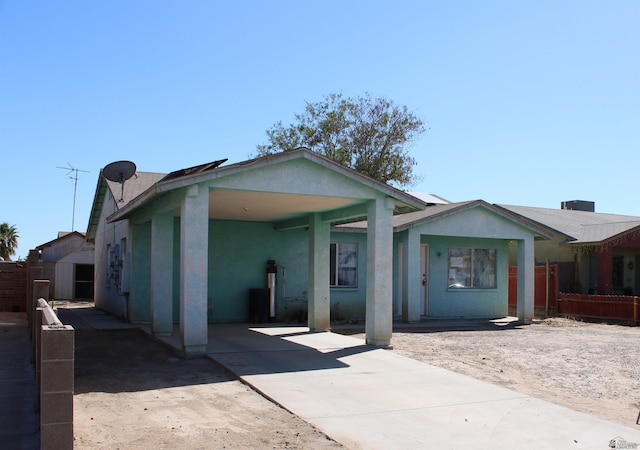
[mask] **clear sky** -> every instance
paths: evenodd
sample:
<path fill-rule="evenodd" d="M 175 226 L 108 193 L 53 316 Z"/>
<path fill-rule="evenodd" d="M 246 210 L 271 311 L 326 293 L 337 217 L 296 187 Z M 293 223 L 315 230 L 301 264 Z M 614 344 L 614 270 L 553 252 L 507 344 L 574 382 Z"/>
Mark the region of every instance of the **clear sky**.
<path fill-rule="evenodd" d="M 100 169 L 114 160 L 133 160 L 139 171 L 167 172 L 227 157 L 231 163 L 248 159 L 266 139 L 265 131 L 279 120 L 289 124 L 308 102 L 319 101 L 332 92 L 355 97 L 367 93 L 406 106 L 430 128 L 409 150 L 419 163 L 415 170 L 422 180 L 409 190 L 436 194 L 452 201 L 480 199 L 493 203 L 558 208 L 563 200 L 595 200 L 596 211 L 640 216 L 639 188 L 640 80 L 640 2 L 636 0 L 445 1 L 307 0 L 145 0 L 69 1 L 0 0 L 0 221 L 16 226 L 20 235 L 17 257 L 26 257 L 30 249 L 56 238 L 59 230 L 85 232 Z M 57 167 L 79 168 L 74 220 L 73 207 L 75 173 Z"/>

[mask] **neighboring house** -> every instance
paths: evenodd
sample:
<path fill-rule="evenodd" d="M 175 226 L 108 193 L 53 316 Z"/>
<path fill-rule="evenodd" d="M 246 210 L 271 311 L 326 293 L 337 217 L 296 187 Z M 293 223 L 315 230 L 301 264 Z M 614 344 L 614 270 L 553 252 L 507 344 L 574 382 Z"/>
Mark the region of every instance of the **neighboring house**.
<path fill-rule="evenodd" d="M 50 292 L 55 300 L 88 299 L 93 299 L 94 293 L 94 245 L 86 241 L 85 234 L 73 230 L 73 232 L 58 232 L 58 238 L 36 247 L 35 251 L 39 254 L 39 260 L 42 266 L 42 278 L 50 280 Z"/>
<path fill-rule="evenodd" d="M 533 225 L 481 200 L 449 204 L 432 204 L 424 210 L 393 217 L 394 235 L 394 275 L 393 280 L 394 316 L 408 322 L 424 319 L 460 318 L 493 318 L 506 316 L 508 311 L 508 269 L 509 242 L 514 242 L 518 253 L 518 289 L 517 314 L 525 323 L 533 317 L 534 240 L 551 237 L 543 227 Z M 363 296 L 366 277 L 360 271 L 358 278 L 343 276 L 347 281 L 338 289 L 332 290 L 332 303 L 339 305 L 339 311 L 347 316 L 362 317 Z M 360 222 L 334 227 L 332 237 L 339 249 L 345 248 L 352 251 L 363 249 L 358 255 L 358 264 L 366 262 L 367 222 Z"/>
<path fill-rule="evenodd" d="M 538 208 L 521 206 L 499 205 L 502 209 L 529 223 L 545 227 L 552 232 L 552 239 L 547 241 L 537 241 L 535 246 L 536 264 L 550 263 L 558 265 L 559 291 L 568 293 L 595 294 L 640 295 L 640 217 L 595 213 L 594 202 L 572 201 L 562 203 L 562 209 Z"/>
<path fill-rule="evenodd" d="M 207 322 L 241 322 L 249 319 L 251 289 L 264 288 L 273 273 L 277 278 L 274 299 L 303 298 L 307 301 L 308 325 L 313 330 L 329 330 L 332 289 L 327 280 L 337 280 L 336 269 L 347 274 L 349 268 L 328 264 L 332 249 L 331 226 L 366 219 L 369 225 L 366 231 L 366 258 L 358 268 L 358 273 L 366 279 L 363 292 L 367 344 L 386 346 L 390 343 L 393 317 L 393 215 L 425 209 L 426 203 L 408 194 L 373 180 L 306 149 L 299 149 L 227 166 L 222 161 L 177 171 L 167 175 L 139 173 L 121 186 L 99 177 L 87 233 L 88 239 L 96 245 L 96 306 L 125 317 L 132 322 L 149 322 L 155 335 L 172 333 L 174 322 L 179 322 L 183 350 L 187 355 L 205 352 L 207 340 Z M 270 304 L 269 318 L 277 318 L 277 305 Z"/>

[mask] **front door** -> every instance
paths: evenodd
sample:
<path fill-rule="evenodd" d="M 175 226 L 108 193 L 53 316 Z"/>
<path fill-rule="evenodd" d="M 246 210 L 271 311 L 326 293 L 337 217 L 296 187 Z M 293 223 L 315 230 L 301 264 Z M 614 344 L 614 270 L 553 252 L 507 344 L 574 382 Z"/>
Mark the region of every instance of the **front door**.
<path fill-rule="evenodd" d="M 428 265 L 429 257 L 429 248 L 428 244 L 421 244 L 420 253 L 420 270 L 421 276 L 420 299 L 421 299 L 420 306 L 420 311 L 421 316 L 428 316 L 428 281 L 429 269 Z"/>

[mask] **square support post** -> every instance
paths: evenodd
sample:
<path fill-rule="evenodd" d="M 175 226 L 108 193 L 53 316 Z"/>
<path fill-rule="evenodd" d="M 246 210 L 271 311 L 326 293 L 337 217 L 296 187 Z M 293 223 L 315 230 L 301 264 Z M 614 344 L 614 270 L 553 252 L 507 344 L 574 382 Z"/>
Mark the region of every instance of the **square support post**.
<path fill-rule="evenodd" d="M 330 329 L 330 308 L 329 259 L 330 237 L 330 223 L 322 222 L 318 214 L 311 214 L 309 222 L 309 271 L 308 326 L 313 331 L 325 331 Z"/>
<path fill-rule="evenodd" d="M 157 214 L 152 218 L 151 235 L 151 274 L 150 279 L 151 283 L 151 325 L 152 333 L 156 336 L 170 336 L 173 331 L 173 219 L 173 211 Z"/>
<path fill-rule="evenodd" d="M 535 264 L 534 245 L 533 238 L 518 240 L 518 265 L 517 300 L 517 314 L 519 321 L 528 324 L 532 322 L 534 314 L 534 279 Z"/>
<path fill-rule="evenodd" d="M 393 230 L 392 221 L 394 202 L 391 198 L 372 200 L 368 203 L 367 259 L 366 314 L 365 332 L 367 344 L 378 346 L 388 346 L 391 340 L 393 323 L 392 294 L 392 276 Z"/>
<path fill-rule="evenodd" d="M 207 309 L 208 277 L 209 191 L 205 186 L 193 185 L 189 187 L 181 205 L 180 254 L 180 326 L 182 345 L 185 356 L 205 355 L 208 338 Z"/>
<path fill-rule="evenodd" d="M 420 272 L 420 233 L 415 229 L 408 229 L 402 234 L 403 258 L 403 267 L 401 283 L 402 283 L 402 320 L 405 322 L 420 322 L 420 308 L 421 296 L 420 286 L 417 281 L 422 279 Z"/>

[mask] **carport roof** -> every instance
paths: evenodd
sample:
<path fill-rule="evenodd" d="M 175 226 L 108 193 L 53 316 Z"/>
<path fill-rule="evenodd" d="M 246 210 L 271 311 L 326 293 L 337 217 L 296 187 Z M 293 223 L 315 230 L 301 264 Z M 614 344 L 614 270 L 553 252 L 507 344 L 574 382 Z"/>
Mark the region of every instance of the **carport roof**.
<path fill-rule="evenodd" d="M 111 222 L 127 218 L 132 212 L 154 200 L 176 189 L 207 181 L 212 180 L 290 160 L 304 158 L 345 176 L 386 195 L 394 200 L 396 207 L 396 213 L 425 209 L 426 202 L 409 194 L 372 179 L 305 148 L 300 148 L 295 150 L 279 153 L 224 166 L 226 159 L 172 172 L 168 175 L 138 172 L 132 179 L 125 181 L 123 200 L 117 205 L 117 209 L 107 220 Z M 225 206 L 252 205 L 243 208 L 246 213 L 244 220 L 269 220 L 275 215 L 284 216 L 306 208 L 313 207 L 317 210 L 328 209 L 347 208 L 354 205 L 353 199 L 302 195 L 284 193 L 273 193 L 237 190 L 225 192 L 223 201 L 217 198 L 216 211 L 226 218 L 236 218 L 220 212 Z M 97 207 L 104 200 L 99 197 L 100 183 L 109 188 L 115 197 L 120 197 L 120 184 L 107 181 L 101 176 L 94 201 L 88 234 L 97 227 L 97 218 L 102 209 Z M 267 217 L 266 204 L 270 207 Z"/>

